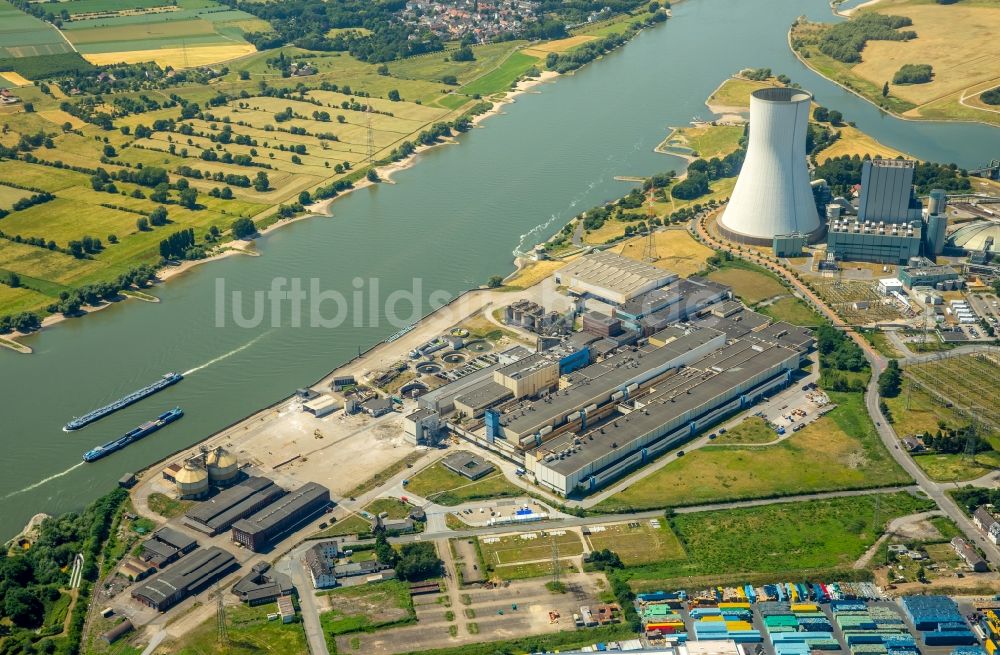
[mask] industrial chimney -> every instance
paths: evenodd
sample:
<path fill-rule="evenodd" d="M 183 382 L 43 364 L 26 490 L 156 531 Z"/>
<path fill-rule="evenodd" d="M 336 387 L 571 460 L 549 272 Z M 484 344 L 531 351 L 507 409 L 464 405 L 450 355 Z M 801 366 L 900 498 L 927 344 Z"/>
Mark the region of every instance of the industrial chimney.
<path fill-rule="evenodd" d="M 728 205 L 719 222 L 720 230 L 728 238 L 737 242 L 769 246 L 776 235 L 800 233 L 814 240 L 823 234 L 810 184 L 806 160 L 806 140 L 812 95 L 802 90 L 791 88 L 764 88 L 751 93 L 749 139 L 746 157 Z"/>

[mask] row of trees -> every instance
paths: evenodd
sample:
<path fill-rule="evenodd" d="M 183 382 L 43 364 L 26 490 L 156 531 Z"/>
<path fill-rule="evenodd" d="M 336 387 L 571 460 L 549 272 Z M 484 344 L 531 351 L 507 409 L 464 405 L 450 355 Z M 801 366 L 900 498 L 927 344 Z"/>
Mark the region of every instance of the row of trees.
<path fill-rule="evenodd" d="M 917 162 L 914 173 L 914 183 L 919 194 L 927 194 L 932 188 L 941 188 L 947 191 L 968 191 L 972 187 L 967 171 L 960 169 L 954 164 L 943 165 L 931 162 Z M 863 158 L 856 155 L 845 155 L 840 157 L 828 159 L 814 170 L 815 179 L 825 179 L 831 187 L 832 192 L 836 195 L 846 195 L 853 186 L 860 183 L 864 161 L 872 158 L 867 155 Z"/>

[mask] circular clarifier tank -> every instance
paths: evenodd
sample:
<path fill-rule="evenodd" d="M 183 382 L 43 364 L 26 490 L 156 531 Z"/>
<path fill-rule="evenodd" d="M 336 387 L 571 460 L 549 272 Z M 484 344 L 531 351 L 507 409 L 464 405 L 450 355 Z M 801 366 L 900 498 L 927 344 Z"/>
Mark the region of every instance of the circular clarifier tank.
<path fill-rule="evenodd" d="M 466 361 L 466 355 L 459 353 L 450 353 L 442 357 L 443 361 L 449 364 L 458 364 L 462 363 Z"/>
<path fill-rule="evenodd" d="M 493 345 L 487 341 L 483 340 L 478 340 L 470 342 L 466 345 L 466 349 L 473 352 L 479 353 L 488 352 L 493 349 Z"/>
<path fill-rule="evenodd" d="M 428 392 L 428 387 L 420 381 L 411 381 L 400 388 L 400 392 L 404 397 L 415 398 Z"/>
<path fill-rule="evenodd" d="M 433 374 L 437 373 L 441 371 L 441 366 L 435 363 L 428 362 L 417 365 L 416 369 L 419 373 L 426 374 Z"/>

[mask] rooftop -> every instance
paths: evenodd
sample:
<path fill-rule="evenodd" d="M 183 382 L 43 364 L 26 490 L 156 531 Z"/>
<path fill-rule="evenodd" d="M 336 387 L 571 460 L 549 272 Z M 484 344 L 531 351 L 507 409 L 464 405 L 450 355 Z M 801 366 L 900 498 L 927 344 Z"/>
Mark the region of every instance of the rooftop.
<path fill-rule="evenodd" d="M 147 580 L 133 590 L 133 596 L 142 597 L 159 604 L 171 598 L 180 590 L 190 592 L 208 584 L 236 564 L 235 557 L 217 546 L 196 551 L 173 566 Z"/>
<path fill-rule="evenodd" d="M 487 383 L 459 396 L 455 398 L 455 402 L 465 405 L 472 408 L 479 408 L 503 401 L 508 398 L 512 398 L 514 394 L 506 387 L 491 380 Z"/>
<path fill-rule="evenodd" d="M 502 375 L 514 379 L 518 379 L 541 369 L 547 368 L 557 364 L 549 357 L 540 353 L 535 353 L 499 369 L 497 372 Z"/>
<path fill-rule="evenodd" d="M 269 496 L 277 497 L 286 493 L 270 479 L 261 477 L 250 477 L 242 482 L 219 493 L 214 497 L 198 504 L 188 510 L 185 516 L 214 530 L 223 529 L 240 518 L 253 506 Z"/>
<path fill-rule="evenodd" d="M 656 267 L 651 264 L 631 259 L 609 251 L 600 251 L 585 256 L 569 264 L 557 272 L 562 280 L 577 280 L 581 283 L 604 287 L 621 294 L 628 296 L 642 293 L 649 284 L 661 284 L 676 278 L 677 274 Z"/>
<path fill-rule="evenodd" d="M 233 526 L 234 530 L 251 534 L 265 532 L 281 524 L 294 515 L 310 507 L 312 503 L 324 497 L 329 498 L 329 492 L 327 488 L 313 482 L 308 482 L 249 517 L 236 522 Z"/>

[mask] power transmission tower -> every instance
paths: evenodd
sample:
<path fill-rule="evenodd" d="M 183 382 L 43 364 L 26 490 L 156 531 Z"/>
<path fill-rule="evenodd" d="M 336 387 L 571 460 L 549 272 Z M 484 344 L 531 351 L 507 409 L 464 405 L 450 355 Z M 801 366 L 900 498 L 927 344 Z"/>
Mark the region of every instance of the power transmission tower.
<path fill-rule="evenodd" d="M 374 138 L 374 133 L 372 119 L 372 109 L 370 104 L 368 104 L 366 112 L 366 149 L 367 147 L 366 156 L 367 163 L 370 167 L 374 166 L 375 147 Z"/>
<path fill-rule="evenodd" d="M 215 586 L 217 617 L 217 630 L 218 628 L 217 639 L 218 643 L 225 649 L 229 644 L 229 640 L 227 628 L 225 611 L 221 589 L 217 581 Z"/>
<path fill-rule="evenodd" d="M 971 413 L 972 422 L 967 431 L 965 449 L 963 457 L 965 460 L 970 462 L 974 461 L 978 444 L 977 425 L 977 415 L 974 409 Z"/>
<path fill-rule="evenodd" d="M 653 188 L 651 184 L 647 199 L 647 234 L 644 246 L 642 260 L 649 263 L 655 262 L 658 258 L 656 250 L 653 221 L 655 217 L 653 206 Z"/>
<path fill-rule="evenodd" d="M 552 580 L 555 587 L 560 583 L 560 570 L 558 548 L 556 538 L 551 536 L 552 552 L 552 556 L 553 576 Z"/>

